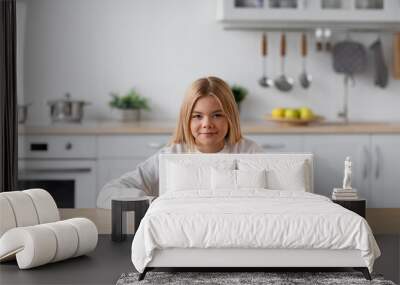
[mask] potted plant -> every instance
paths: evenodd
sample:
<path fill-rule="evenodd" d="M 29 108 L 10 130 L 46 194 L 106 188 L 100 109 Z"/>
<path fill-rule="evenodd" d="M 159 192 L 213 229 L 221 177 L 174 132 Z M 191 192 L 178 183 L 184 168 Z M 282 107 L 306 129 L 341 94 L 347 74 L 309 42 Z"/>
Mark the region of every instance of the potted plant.
<path fill-rule="evenodd" d="M 245 99 L 248 94 L 248 90 L 242 86 L 236 84 L 232 86 L 231 85 L 231 90 L 234 96 L 236 102 L 238 106 L 240 112 L 240 106 L 241 102 Z"/>
<path fill-rule="evenodd" d="M 115 93 L 111 93 L 112 99 L 109 103 L 110 107 L 120 110 L 121 116 L 121 121 L 140 121 L 140 110 L 150 110 L 147 98 L 140 96 L 133 88 L 129 92 L 121 96 Z"/>

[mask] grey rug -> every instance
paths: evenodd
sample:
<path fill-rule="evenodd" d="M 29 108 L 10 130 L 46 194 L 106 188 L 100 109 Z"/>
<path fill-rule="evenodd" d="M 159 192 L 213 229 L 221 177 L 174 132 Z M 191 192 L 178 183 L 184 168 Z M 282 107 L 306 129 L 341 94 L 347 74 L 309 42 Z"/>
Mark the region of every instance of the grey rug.
<path fill-rule="evenodd" d="M 326 284 L 330 285 L 363 284 L 396 285 L 392 281 L 384 280 L 381 275 L 372 275 L 373 281 L 366 280 L 361 272 L 148 272 L 144 280 L 138 281 L 139 273 L 132 273 L 122 274 L 116 284 L 117 285 L 150 284 L 155 284 L 159 285 L 168 284 L 176 285 L 191 284 L 211 284 L 215 285 L 220 284 L 226 285 L 239 284 L 264 284 L 273 285 L 277 284 L 281 285 L 302 284 Z"/>

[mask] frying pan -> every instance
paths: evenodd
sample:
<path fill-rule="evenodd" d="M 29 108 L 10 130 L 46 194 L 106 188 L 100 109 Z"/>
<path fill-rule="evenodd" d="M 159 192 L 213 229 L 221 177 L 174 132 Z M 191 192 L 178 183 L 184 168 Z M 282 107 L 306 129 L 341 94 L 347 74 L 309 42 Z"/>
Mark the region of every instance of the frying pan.
<path fill-rule="evenodd" d="M 365 47 L 360 43 L 349 40 L 345 40 L 335 44 L 333 50 L 333 66 L 334 70 L 338 73 L 343 73 L 348 76 L 353 77 L 354 74 L 363 72 L 366 68 L 367 64 L 367 53 Z"/>
<path fill-rule="evenodd" d="M 363 72 L 366 68 L 367 64 L 367 53 L 365 47 L 361 44 L 350 40 L 347 40 L 336 43 L 333 48 L 333 67 L 336 72 L 345 74 L 344 81 L 344 89 L 343 104 L 342 111 L 338 113 L 339 117 L 342 117 L 347 124 L 348 121 L 348 87 L 349 79 L 351 79 L 354 86 L 354 74 Z"/>

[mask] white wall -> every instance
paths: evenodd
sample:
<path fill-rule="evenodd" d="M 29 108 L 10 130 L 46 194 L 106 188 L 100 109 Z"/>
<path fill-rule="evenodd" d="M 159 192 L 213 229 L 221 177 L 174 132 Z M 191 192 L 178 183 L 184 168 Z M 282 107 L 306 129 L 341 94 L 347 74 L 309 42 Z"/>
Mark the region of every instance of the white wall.
<path fill-rule="evenodd" d="M 256 84 L 262 70 L 259 51 L 261 33 L 257 32 L 235 31 L 225 31 L 216 20 L 216 0 L 37 0 L 28 2 L 24 62 L 24 101 L 34 103 L 30 111 L 30 123 L 48 123 L 47 100 L 59 98 L 68 91 L 76 98 L 92 101 L 92 105 L 87 107 L 85 116 L 88 120 L 114 117 L 108 105 L 110 91 L 124 92 L 133 87 L 151 100 L 152 111 L 144 116 L 149 119 L 176 119 L 185 88 L 195 79 L 210 74 L 220 76 L 230 83 L 242 84 L 249 89 L 250 95 L 242 106 L 243 119 L 260 119 L 275 106 L 309 106 L 329 119 L 336 119 L 336 114 L 340 107 L 343 90 L 343 76 L 333 73 L 331 58 L 328 53 L 315 53 L 314 44 L 310 50 L 309 69 L 314 78 L 312 88 L 306 91 L 297 85 L 292 93 L 282 93 L 274 89 L 263 89 Z M 400 121 L 400 81 L 391 80 L 387 89 L 373 87 L 373 68 L 370 64 L 368 72 L 356 78 L 356 86 L 350 90 L 350 120 Z M 289 47 L 287 61 L 287 73 L 297 78 L 302 68 L 298 49 L 299 34 L 289 33 L 288 37 Z M 278 52 L 279 34 L 270 32 L 269 75 L 275 77 L 280 73 Z M 382 35 L 387 62 L 391 61 L 392 35 Z M 368 45 L 377 37 L 373 34 L 350 35 Z M 345 35 L 334 35 L 340 40 Z"/>

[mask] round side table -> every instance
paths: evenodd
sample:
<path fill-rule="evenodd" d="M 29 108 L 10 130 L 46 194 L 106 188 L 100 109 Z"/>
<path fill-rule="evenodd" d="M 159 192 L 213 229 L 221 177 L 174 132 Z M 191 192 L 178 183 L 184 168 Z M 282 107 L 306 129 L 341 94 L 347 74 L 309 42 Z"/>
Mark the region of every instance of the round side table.
<path fill-rule="evenodd" d="M 136 231 L 150 204 L 150 203 L 154 197 L 146 196 L 142 197 L 128 198 L 130 197 L 113 199 L 112 202 L 112 241 L 122 241 L 126 239 L 126 234 L 123 232 L 126 232 L 126 215 L 124 215 L 124 212 L 131 211 L 135 211 L 135 233 Z"/>

